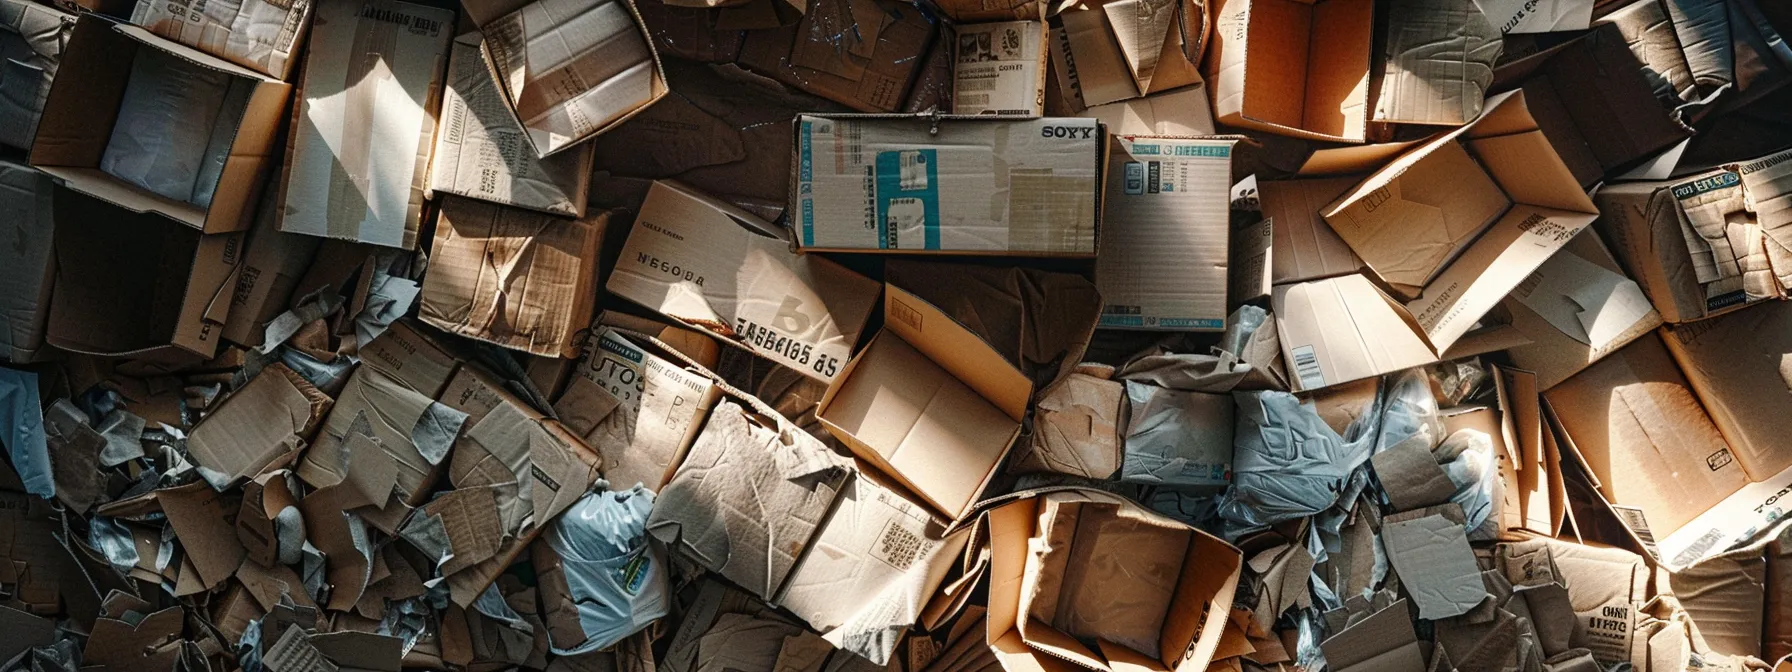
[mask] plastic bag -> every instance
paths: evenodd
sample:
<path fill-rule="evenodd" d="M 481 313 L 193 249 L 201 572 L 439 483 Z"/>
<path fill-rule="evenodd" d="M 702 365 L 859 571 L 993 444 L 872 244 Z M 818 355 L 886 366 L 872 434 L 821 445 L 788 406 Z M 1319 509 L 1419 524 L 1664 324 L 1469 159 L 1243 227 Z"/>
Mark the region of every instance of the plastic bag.
<path fill-rule="evenodd" d="M 575 503 L 541 535 L 543 540 L 559 557 L 567 597 L 576 609 L 578 625 L 584 636 L 583 642 L 567 642 L 556 636 L 557 628 L 549 627 L 551 650 L 557 655 L 576 655 L 607 648 L 669 613 L 669 591 L 664 553 L 650 542 L 645 527 L 653 506 L 654 493 L 638 485 L 629 491 L 607 492 L 608 484 L 600 481 L 596 489 Z"/>
<path fill-rule="evenodd" d="M 1369 440 L 1347 441 L 1293 395 L 1285 392 L 1234 393 L 1237 409 L 1234 454 L 1234 482 L 1220 502 L 1221 515 L 1229 521 L 1251 525 L 1268 525 L 1318 514 L 1337 503 L 1352 487 L 1353 475 L 1370 458 Z"/>

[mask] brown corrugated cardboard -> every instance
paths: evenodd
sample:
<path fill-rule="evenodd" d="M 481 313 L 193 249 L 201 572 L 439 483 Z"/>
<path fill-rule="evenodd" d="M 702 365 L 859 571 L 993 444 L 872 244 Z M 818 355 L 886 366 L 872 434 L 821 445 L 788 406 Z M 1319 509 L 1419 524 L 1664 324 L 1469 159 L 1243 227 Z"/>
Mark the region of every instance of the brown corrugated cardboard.
<path fill-rule="evenodd" d="M 1044 98 L 1047 73 L 1047 25 L 1042 20 L 993 23 L 974 23 L 955 26 L 954 86 L 951 113 L 968 115 L 993 114 L 1040 116 L 1044 114 Z"/>
<path fill-rule="evenodd" d="M 410 322 L 401 320 L 392 324 L 381 336 L 362 346 L 359 352 L 363 365 L 387 375 L 433 399 L 439 396 L 459 366 L 459 360 Z"/>
<path fill-rule="evenodd" d="M 1709 320 L 1662 329 L 1661 336 L 1733 453 L 1740 468 L 1753 480 L 1762 480 L 1792 466 L 1792 450 L 1785 438 L 1792 435 L 1792 384 L 1780 363 L 1792 353 L 1792 303 L 1778 301 Z"/>
<path fill-rule="evenodd" d="M 1058 15 L 1064 27 L 1051 36 L 1052 59 L 1062 91 L 1081 106 L 1096 106 L 1186 86 L 1202 81 L 1198 69 L 1208 36 L 1209 22 L 1205 4 L 1184 0 L 1112 0 L 1075 7 Z"/>
<path fill-rule="evenodd" d="M 1196 139 L 1138 136 L 1111 136 L 1107 152 L 1106 186 L 1102 203 L 1103 242 L 1096 264 L 1096 285 L 1104 300 L 1100 326 L 1109 328 L 1214 331 L 1225 329 L 1229 216 L 1225 195 L 1231 187 L 1232 138 Z"/>
<path fill-rule="evenodd" d="M 458 36 L 451 46 L 440 120 L 437 127 L 427 189 L 517 207 L 576 217 L 584 217 L 592 166 L 592 150 L 588 144 L 544 159 L 536 156 L 484 62 L 482 53 L 483 35 L 475 32 Z"/>
<path fill-rule="evenodd" d="M 3 236 L 13 244 L 0 246 L 0 360 L 22 363 L 36 360 L 43 350 L 56 272 L 53 243 L 55 227 L 52 204 L 52 185 L 49 179 L 21 163 L 0 159 L 0 220 L 9 223 Z M 9 5 L 0 4 L 0 12 Z"/>
<path fill-rule="evenodd" d="M 72 578 L 76 571 L 69 561 L 69 556 L 57 543 L 56 536 L 63 528 L 54 518 L 51 502 L 21 493 L 0 491 L 0 581 L 16 588 L 0 600 L 1 605 L 41 615 L 55 615 L 62 609 L 64 574 Z"/>
<path fill-rule="evenodd" d="M 1610 353 L 1662 325 L 1661 317 L 1635 281 L 1628 278 L 1596 233 L 1584 233 L 1577 236 L 1517 287 L 1500 305 L 1510 313 L 1512 326 L 1531 342 L 1509 350 L 1514 364 L 1538 374 L 1538 384 L 1546 390 Z"/>
<path fill-rule="evenodd" d="M 1149 135 L 1182 137 L 1212 135 L 1215 130 L 1205 85 L 1198 83 L 1191 86 L 1114 103 L 1090 106 L 1078 115 L 1099 120 L 1115 135 Z"/>
<path fill-rule="evenodd" d="M 1783 531 L 1769 542 L 1765 549 L 1766 564 L 1763 642 L 1762 657 L 1769 659 L 1781 659 L 1792 655 L 1792 592 L 1787 591 L 1792 583 L 1792 536 Z"/>
<path fill-rule="evenodd" d="M 254 477 L 274 462 L 291 459 L 302 448 L 331 405 L 330 399 L 283 364 L 275 363 L 212 409 L 209 415 L 192 430 L 186 446 L 203 476 L 215 486 L 230 485 L 241 479 Z"/>
<path fill-rule="evenodd" d="M 1698 634 L 1713 651 L 1753 654 L 1762 650 L 1768 562 L 1764 554 L 1765 542 L 1750 545 L 1696 563 L 1666 576 L 1673 595 L 1698 628 Z"/>
<path fill-rule="evenodd" d="M 275 198 L 263 198 L 254 227 L 247 236 L 243 260 L 234 277 L 230 312 L 221 336 L 227 341 L 248 347 L 258 347 L 263 343 L 267 323 L 287 310 L 300 278 L 311 265 L 321 242 L 317 237 L 285 233 L 278 230 Z"/>
<path fill-rule="evenodd" d="M 1083 365 L 1043 392 L 1037 402 L 1033 431 L 1025 448 L 1010 465 L 1011 470 L 1022 473 L 1039 471 L 1069 474 L 1103 481 L 1116 473 L 1121 467 L 1123 435 L 1126 428 L 1125 409 L 1127 402 L 1125 384 L 1111 379 L 1113 368 L 1096 365 Z"/>
<path fill-rule="evenodd" d="M 638 303 L 824 382 L 838 376 L 873 308 L 877 292 L 877 283 L 821 257 L 792 255 L 777 228 L 745 212 L 671 182 L 655 182 L 606 287 L 612 293 Z"/>
<path fill-rule="evenodd" d="M 709 417 L 684 462 L 656 499 L 647 527 L 649 533 L 674 550 L 765 599 L 775 597 L 810 544 L 849 475 L 849 461 L 832 453 L 828 448 L 750 399 L 723 401 Z M 761 511 L 776 511 L 779 515 L 761 516 Z"/>
<path fill-rule="evenodd" d="M 791 201 L 797 248 L 808 251 L 878 251 L 888 253 L 973 253 L 1002 255 L 1086 257 L 1096 254 L 1095 227 L 1104 136 L 1099 121 L 1073 118 L 1000 119 L 984 117 L 897 117 L 800 115 L 798 119 Z"/>
<path fill-rule="evenodd" d="M 1651 570 L 1643 557 L 1620 549 L 1581 544 L 1541 536 L 1497 546 L 1497 567 L 1514 587 L 1560 583 L 1566 586 L 1570 605 L 1577 617 L 1575 639 L 1584 639 L 1597 658 L 1606 665 L 1645 659 L 1647 647 L 1646 638 L 1637 636 L 1637 627 L 1646 616 L 1641 612 L 1649 595 Z"/>
<path fill-rule="evenodd" d="M 337 0 L 317 6 L 280 191 L 280 230 L 407 249 L 416 248 L 430 153 L 454 19 L 452 11 L 393 0 Z"/>
<path fill-rule="evenodd" d="M 420 319 L 446 331 L 541 356 L 572 357 L 578 355 L 581 330 L 591 323 L 600 248 L 611 213 L 599 210 L 581 219 L 571 219 L 448 195 L 441 200 L 429 270 L 424 279 L 420 297 Z"/>
<path fill-rule="evenodd" d="M 135 212 L 156 214 L 208 233 L 243 231 L 251 226 L 264 181 L 275 163 L 275 141 L 293 86 L 165 39 L 138 27 L 121 25 L 91 14 L 79 19 L 66 47 L 58 78 L 50 90 L 31 150 L 30 163 L 68 187 Z M 231 88 L 249 87 L 240 121 L 229 135 L 215 137 L 216 142 L 228 140 L 228 157 L 212 180 L 212 194 L 208 207 L 159 195 L 100 170 L 136 59 L 161 58 L 230 83 Z M 202 180 L 210 171 L 200 171 Z"/>
<path fill-rule="evenodd" d="M 1030 380 L 983 340 L 934 306 L 891 284 L 885 287 L 884 327 L 830 385 L 816 410 L 817 419 L 859 457 L 872 464 L 949 519 L 957 520 L 968 512 L 1018 436 L 1033 387 Z"/>
<path fill-rule="evenodd" d="M 1648 74 L 1653 75 L 1652 82 L 1658 95 L 1666 93 L 1688 100 L 1697 98 L 1685 55 L 1666 9 L 1660 0 L 1647 0 L 1630 3 L 1597 19 L 1598 24 L 1611 23 L 1617 25 L 1633 53 L 1643 65 Z"/>
<path fill-rule="evenodd" d="M 231 577 L 246 557 L 246 549 L 238 542 L 234 527 L 234 518 L 241 504 L 236 493 L 219 493 L 205 483 L 199 482 L 183 486 L 156 491 L 155 496 L 174 533 L 184 540 L 183 547 L 206 588 L 216 587 Z"/>
<path fill-rule="evenodd" d="M 1387 11 L 1400 19 L 1390 22 L 1384 45 L 1386 59 L 1380 72 L 1379 88 L 1372 117 L 1374 121 L 1440 125 L 1461 125 L 1480 116 L 1485 89 L 1493 80 L 1493 65 L 1501 53 L 1500 31 L 1472 0 L 1392 0 Z"/>
<path fill-rule="evenodd" d="M 685 7 L 672 3 L 649 2 L 636 4 L 657 52 L 663 57 L 670 57 L 703 63 L 732 64 L 739 55 L 745 36 L 743 31 L 718 27 L 720 11 L 705 7 Z M 674 75 L 668 75 L 669 84 L 677 84 L 678 78 Z"/>
<path fill-rule="evenodd" d="M 785 29 L 749 31 L 738 63 L 786 84 L 864 112 L 889 112 L 897 110 L 902 104 L 936 31 L 934 21 L 917 7 L 888 0 L 811 0 L 799 24 Z"/>
<path fill-rule="evenodd" d="M 234 269 L 240 261 L 244 233 L 207 234 L 154 215 L 132 213 L 66 189 L 55 189 L 57 288 L 51 299 L 47 341 L 56 347 L 74 352 L 161 359 L 172 358 L 206 359 L 215 355 L 230 307 L 229 289 Z"/>
<path fill-rule="evenodd" d="M 1212 94 L 1216 122 L 1309 139 L 1349 142 L 1364 142 L 1372 104 L 1368 99 L 1373 47 L 1374 6 L 1372 0 L 1225 0 L 1216 4 L 1211 44 L 1203 68 Z"/>
<path fill-rule="evenodd" d="M 1325 655 L 1328 668 L 1340 672 L 1419 672 L 1426 669 L 1425 660 L 1415 633 L 1406 599 L 1397 601 L 1326 639 L 1321 645 Z"/>
<path fill-rule="evenodd" d="M 1363 269 L 1363 262 L 1319 215 L 1321 209 L 1359 182 L 1351 176 L 1308 180 L 1262 181 L 1258 182 L 1258 197 L 1264 220 L 1272 222 L 1271 278 L 1274 284 L 1299 282 L 1353 273 Z"/>
<path fill-rule="evenodd" d="M 1277 317 L 1277 326 L 1283 353 L 1291 370 L 1290 384 L 1297 390 L 1311 390 L 1434 362 L 1438 358 L 1408 313 L 1362 275 L 1354 274 L 1329 279 L 1275 287 L 1272 297 L 1272 311 Z"/>
<path fill-rule="evenodd" d="M 481 0 L 464 6 L 470 17 L 486 33 L 483 49 L 493 76 L 536 154 L 543 157 L 562 151 L 615 126 L 667 94 L 665 74 L 633 3 L 622 0 L 546 0 L 525 3 L 514 0 Z"/>
<path fill-rule="evenodd" d="M 189 0 L 170 2 L 140 1 L 131 15 L 131 23 L 147 28 L 150 32 L 282 80 L 291 79 L 297 63 L 295 57 L 309 24 L 314 3 L 310 1 L 240 0 L 233 2 L 193 2 Z"/>
<path fill-rule="evenodd" d="M 1574 180 L 1528 112 L 1522 92 L 1491 96 L 1480 119 L 1407 152 L 1322 211 L 1323 216 L 1360 257 L 1398 291 L 1413 291 L 1408 307 L 1434 346 L 1447 350 L 1539 265 L 1598 217 L 1598 210 Z"/>
<path fill-rule="evenodd" d="M 0 144 L 26 150 L 31 147 L 39 118 L 59 65 L 63 48 L 75 23 L 75 17 L 52 7 L 25 0 L 4 0 L 0 5 L 0 51 L 9 61 L 6 71 L 0 74 L 0 89 L 7 93 L 0 97 Z"/>
<path fill-rule="evenodd" d="M 613 328 L 594 329 L 564 393 L 554 402 L 554 410 L 567 428 L 603 456 L 605 478 L 613 489 L 628 489 L 638 483 L 657 492 L 673 473 L 722 392 L 708 375 L 641 345 Z"/>
<path fill-rule="evenodd" d="M 1761 231 L 1751 218 L 1732 217 L 1745 209 L 1741 176 L 1734 170 L 1721 169 L 1678 181 L 1619 183 L 1600 190 L 1595 199 L 1603 214 L 1596 226 L 1667 323 L 1690 322 L 1726 312 L 1758 300 L 1784 296 L 1768 269 Z"/>
<path fill-rule="evenodd" d="M 299 549 L 290 545 L 294 539 L 281 540 L 282 523 L 278 522 L 283 512 L 290 507 L 297 513 L 298 497 L 294 494 L 290 479 L 292 473 L 286 469 L 275 469 L 266 472 L 243 484 L 243 500 L 235 521 L 236 537 L 246 550 L 248 559 L 260 567 L 291 571 L 280 563 L 283 542 L 286 546 L 287 560 Z M 247 583 L 254 580 L 245 578 L 240 570 L 237 577 Z M 288 513 L 286 524 L 293 522 Z"/>
<path fill-rule="evenodd" d="M 1216 538 L 1144 510 L 1132 501 L 1100 491 L 1073 490 L 1020 498 L 989 511 L 986 520 L 991 560 L 987 641 L 1003 669 L 1014 672 L 1069 669 L 1064 660 L 1085 669 L 1207 670 L 1229 619 L 1218 616 L 1229 611 L 1243 564 L 1241 552 Z M 1079 633 L 1101 641 L 1095 651 L 1078 639 Z M 1048 535 L 1062 546 L 1045 553 Z M 1039 620 L 1042 609 L 1052 621 Z M 1156 562 L 1144 567 L 1147 556 Z"/>

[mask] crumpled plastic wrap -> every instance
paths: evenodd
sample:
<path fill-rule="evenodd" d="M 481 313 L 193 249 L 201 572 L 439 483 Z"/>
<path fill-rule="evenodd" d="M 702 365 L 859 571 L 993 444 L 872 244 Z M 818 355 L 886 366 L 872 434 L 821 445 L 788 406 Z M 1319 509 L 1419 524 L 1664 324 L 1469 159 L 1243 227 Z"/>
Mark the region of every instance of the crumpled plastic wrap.
<path fill-rule="evenodd" d="M 1335 504 L 1347 489 L 1352 475 L 1370 458 L 1370 440 L 1347 441 L 1293 395 L 1286 392 L 1234 392 L 1238 415 L 1235 434 L 1234 481 L 1220 503 L 1221 516 L 1230 521 L 1257 526 L 1274 524 L 1317 514 Z"/>
<path fill-rule="evenodd" d="M 645 527 L 653 506 L 654 494 L 638 484 L 631 490 L 607 493 L 608 485 L 600 483 L 597 491 L 584 496 L 543 532 L 542 539 L 560 558 L 560 567 L 571 599 L 577 610 L 577 619 L 585 637 L 581 643 L 559 642 L 550 627 L 551 652 L 561 655 L 575 655 L 606 649 L 667 614 L 670 603 L 666 564 L 661 549 L 650 543 Z"/>

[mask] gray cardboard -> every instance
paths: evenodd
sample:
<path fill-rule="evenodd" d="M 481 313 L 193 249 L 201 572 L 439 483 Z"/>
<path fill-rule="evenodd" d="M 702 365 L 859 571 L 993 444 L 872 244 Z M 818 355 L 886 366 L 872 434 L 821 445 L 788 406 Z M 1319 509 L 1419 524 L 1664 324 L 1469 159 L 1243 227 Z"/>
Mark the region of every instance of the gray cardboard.
<path fill-rule="evenodd" d="M 1487 596 L 1473 553 L 1468 544 L 1463 526 L 1437 513 L 1406 520 L 1385 523 L 1383 530 L 1383 542 L 1402 584 L 1419 609 L 1419 617 L 1432 620 L 1465 614 Z"/>
<path fill-rule="evenodd" d="M 30 149 L 42 108 L 61 59 L 62 50 L 74 25 L 74 16 L 46 5 L 26 0 L 0 0 L 0 144 L 20 149 Z"/>
<path fill-rule="evenodd" d="M 0 239 L 7 243 L 0 245 L 0 359 L 20 363 L 35 360 L 43 348 L 51 294 L 54 285 L 53 242 L 54 223 L 50 179 L 21 163 L 0 159 Z M 6 0 L 0 0 L 0 13 L 7 8 Z"/>

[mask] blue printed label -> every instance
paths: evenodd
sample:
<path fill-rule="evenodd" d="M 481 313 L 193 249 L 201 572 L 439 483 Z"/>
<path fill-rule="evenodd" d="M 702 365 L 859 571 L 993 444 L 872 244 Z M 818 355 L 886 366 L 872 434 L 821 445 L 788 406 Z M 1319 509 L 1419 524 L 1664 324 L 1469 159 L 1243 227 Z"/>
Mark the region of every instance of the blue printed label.
<path fill-rule="evenodd" d="M 902 240 L 905 231 L 911 234 L 918 230 L 922 233 L 923 245 L 917 249 L 940 250 L 940 217 L 936 151 L 931 149 L 886 151 L 878 153 L 875 160 L 875 201 L 879 249 L 903 249 Z"/>

